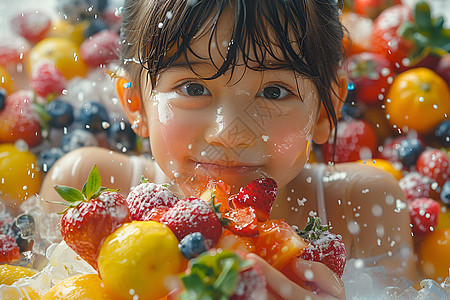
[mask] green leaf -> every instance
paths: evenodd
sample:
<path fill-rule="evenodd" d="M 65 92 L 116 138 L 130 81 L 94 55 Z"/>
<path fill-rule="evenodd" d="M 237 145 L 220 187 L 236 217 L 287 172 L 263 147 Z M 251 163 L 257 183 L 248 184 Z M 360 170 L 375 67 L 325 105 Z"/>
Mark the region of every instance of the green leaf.
<path fill-rule="evenodd" d="M 79 201 L 85 201 L 85 199 L 82 193 L 78 190 L 72 187 L 65 186 L 59 185 L 54 185 L 54 188 L 59 195 L 65 200 L 68 202 L 73 203 Z"/>
<path fill-rule="evenodd" d="M 433 26 L 431 18 L 430 8 L 428 4 L 423 1 L 421 1 L 417 3 L 413 12 L 415 22 L 420 30 L 425 30 L 425 31 L 429 30 L 433 28 Z"/>
<path fill-rule="evenodd" d="M 213 287 L 221 292 L 226 295 L 230 296 L 233 294 L 237 284 L 239 271 L 238 264 L 235 259 L 231 258 L 226 258 L 222 263 L 222 270 L 217 279 L 214 283 Z"/>
<path fill-rule="evenodd" d="M 93 196 L 98 193 L 99 190 L 101 186 L 101 178 L 98 169 L 96 165 L 94 165 L 89 174 L 88 178 L 83 187 L 82 190 L 83 196 L 84 194 L 87 200 L 92 199 Z"/>
<path fill-rule="evenodd" d="M 148 183 L 148 179 L 146 178 L 142 175 L 141 176 L 140 182 L 143 183 Z"/>

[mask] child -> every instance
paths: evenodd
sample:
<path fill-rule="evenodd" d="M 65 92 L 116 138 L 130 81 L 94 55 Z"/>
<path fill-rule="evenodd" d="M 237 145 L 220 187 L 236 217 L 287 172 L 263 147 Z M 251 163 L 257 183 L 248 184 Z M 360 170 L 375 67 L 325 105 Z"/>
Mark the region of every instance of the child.
<path fill-rule="evenodd" d="M 303 227 L 310 212 L 315 211 L 326 222 L 331 222 L 335 232 L 342 234 L 349 258 L 359 259 L 364 266 L 385 266 L 387 274 L 402 275 L 414 280 L 416 275 L 409 224 L 409 215 L 404 206 L 404 197 L 394 178 L 381 170 L 352 163 L 329 166 L 321 165 L 305 165 L 313 143 L 323 143 L 327 141 L 346 96 L 347 78 L 341 68 L 343 30 L 338 18 L 339 8 L 335 1 L 285 0 L 235 1 L 179 0 L 157 1 L 131 0 L 124 4 L 122 67 L 117 80 L 117 90 L 125 111 L 136 133 L 143 137 L 149 137 L 154 160 L 126 156 L 97 148 L 84 148 L 71 152 L 55 164 L 45 179 L 41 193 L 43 199 L 51 201 L 58 198 L 52 188 L 53 184 L 64 184 L 80 188 L 93 164 L 97 164 L 105 181 L 111 178 L 109 186 L 121 188 L 126 194 L 142 174 L 153 182 L 176 182 L 180 195 L 197 195 L 209 178 L 221 179 L 232 187 L 232 194 L 255 178 L 272 177 L 278 182 L 279 190 L 271 217 L 285 219 L 288 223 Z M 311 294 L 256 257 L 252 257 L 262 266 L 274 298 L 299 299 L 303 296 L 345 298 L 342 281 L 323 265 L 299 260 L 293 261 L 291 265 L 300 282 L 311 269 L 313 276 L 307 279 L 320 288 L 318 295 Z"/>

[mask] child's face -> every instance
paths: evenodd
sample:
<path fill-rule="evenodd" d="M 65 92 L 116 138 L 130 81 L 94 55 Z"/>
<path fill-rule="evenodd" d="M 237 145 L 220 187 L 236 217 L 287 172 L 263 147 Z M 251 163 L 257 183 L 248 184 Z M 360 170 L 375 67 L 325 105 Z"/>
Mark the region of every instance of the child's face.
<path fill-rule="evenodd" d="M 232 186 L 234 192 L 254 179 L 268 176 L 274 178 L 282 188 L 301 171 L 308 157 L 318 116 L 319 101 L 315 87 L 311 81 L 295 76 L 291 69 L 254 71 L 241 66 L 236 67 L 232 78 L 229 71 L 223 76 L 213 80 L 203 80 L 191 71 L 185 60 L 180 59 L 177 64 L 161 73 L 153 90 L 143 84 L 142 99 L 149 130 L 152 153 L 159 165 L 166 174 L 177 182 L 185 193 L 195 194 L 195 188 L 201 188 L 209 178 L 220 179 Z M 217 44 L 212 49 L 212 60 L 200 60 L 192 55 L 189 59 L 196 73 L 202 77 L 208 77 L 216 73 L 211 64 L 221 65 L 228 45 L 229 32 L 226 26 L 221 26 L 220 21 L 228 19 L 226 14 L 220 19 L 217 33 Z M 197 39 L 191 46 L 193 51 L 203 57 L 208 57 L 208 35 Z"/>

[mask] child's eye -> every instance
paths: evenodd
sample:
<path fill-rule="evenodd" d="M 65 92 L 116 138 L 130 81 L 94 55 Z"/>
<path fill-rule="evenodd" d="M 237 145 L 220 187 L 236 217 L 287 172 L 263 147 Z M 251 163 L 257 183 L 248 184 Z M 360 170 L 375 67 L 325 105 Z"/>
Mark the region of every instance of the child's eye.
<path fill-rule="evenodd" d="M 191 96 L 196 96 L 211 95 L 210 91 L 204 86 L 202 84 L 196 83 L 189 83 L 182 86 L 181 85 L 180 91 L 185 94 Z"/>
<path fill-rule="evenodd" d="M 272 85 L 261 90 L 257 95 L 259 97 L 263 97 L 268 99 L 275 100 L 281 99 L 291 94 L 291 92 L 285 88 L 281 87 L 277 85 Z"/>

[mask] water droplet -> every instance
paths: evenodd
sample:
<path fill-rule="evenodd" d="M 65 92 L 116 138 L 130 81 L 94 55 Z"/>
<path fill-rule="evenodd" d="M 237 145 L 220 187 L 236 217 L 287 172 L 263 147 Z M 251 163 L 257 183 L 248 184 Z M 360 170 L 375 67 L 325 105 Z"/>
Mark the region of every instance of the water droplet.
<path fill-rule="evenodd" d="M 203 151 L 199 154 L 202 156 L 206 156 L 206 152 L 204 151 Z"/>
<path fill-rule="evenodd" d="M 166 14 L 167 19 L 171 19 L 173 17 L 173 13 L 170 11 L 169 10 Z"/>
<path fill-rule="evenodd" d="M 376 217 L 378 217 L 382 216 L 382 208 L 381 206 L 376 204 L 372 206 L 372 210 L 371 210 L 373 215 Z"/>
<path fill-rule="evenodd" d="M 163 27 L 163 23 L 161 21 L 158 25 L 158 28 L 162 29 L 161 28 Z"/>

